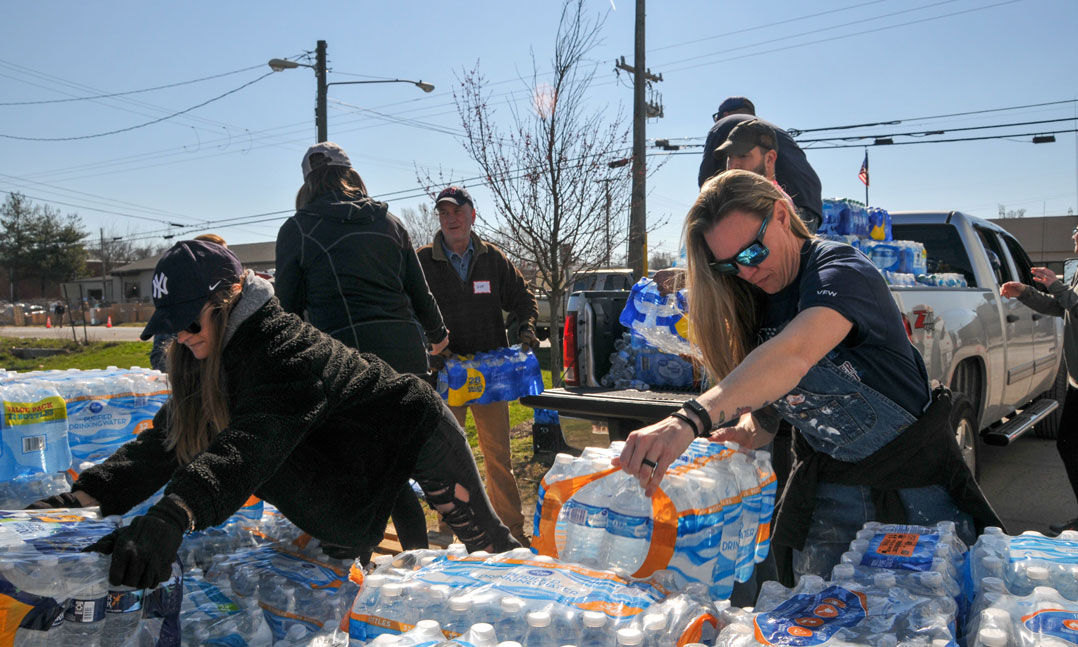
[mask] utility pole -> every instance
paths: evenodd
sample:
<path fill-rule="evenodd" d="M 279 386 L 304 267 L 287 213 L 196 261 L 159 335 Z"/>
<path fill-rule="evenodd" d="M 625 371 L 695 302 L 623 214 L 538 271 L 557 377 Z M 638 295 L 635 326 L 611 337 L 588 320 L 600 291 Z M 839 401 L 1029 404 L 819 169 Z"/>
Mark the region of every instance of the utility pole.
<path fill-rule="evenodd" d="M 317 41 L 315 71 L 317 82 L 316 118 L 317 128 L 317 143 L 325 142 L 328 138 L 327 103 L 327 43 L 323 40 Z"/>
<path fill-rule="evenodd" d="M 106 296 L 107 289 L 106 288 L 106 266 L 105 257 L 106 255 L 103 228 L 100 228 L 100 253 L 101 257 L 100 259 L 102 276 L 102 301 L 106 301 L 107 297 Z"/>
<path fill-rule="evenodd" d="M 655 115 L 655 106 L 648 106 L 645 92 L 648 82 L 661 82 L 663 77 L 653 75 L 645 67 L 645 0 L 636 0 L 634 62 L 632 66 L 627 65 L 623 56 L 617 64 L 616 68 L 631 72 L 634 80 L 632 177 L 628 250 L 628 263 L 637 280 L 647 274 L 646 231 L 646 121 L 650 113 Z M 661 117 L 661 106 L 656 115 Z"/>

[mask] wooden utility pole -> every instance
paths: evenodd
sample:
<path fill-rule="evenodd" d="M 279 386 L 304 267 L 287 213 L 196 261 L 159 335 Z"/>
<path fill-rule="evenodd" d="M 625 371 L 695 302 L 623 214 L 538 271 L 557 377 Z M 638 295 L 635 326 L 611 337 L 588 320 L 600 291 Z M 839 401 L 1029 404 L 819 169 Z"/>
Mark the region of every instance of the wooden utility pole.
<path fill-rule="evenodd" d="M 654 82 L 662 81 L 662 77 L 653 75 L 645 67 L 645 0 L 636 0 L 634 63 L 630 67 L 622 57 L 615 67 L 632 73 L 634 77 L 632 178 L 628 246 L 628 263 L 636 279 L 647 275 L 646 226 L 646 121 L 650 113 L 655 115 L 655 107 L 648 105 L 645 92 L 649 81 Z M 657 113 L 661 117 L 661 107 Z"/>
<path fill-rule="evenodd" d="M 318 40 L 316 48 L 316 61 L 315 70 L 317 85 L 316 112 L 317 134 L 317 143 L 326 142 L 328 138 L 327 93 L 327 43 L 323 40 Z"/>

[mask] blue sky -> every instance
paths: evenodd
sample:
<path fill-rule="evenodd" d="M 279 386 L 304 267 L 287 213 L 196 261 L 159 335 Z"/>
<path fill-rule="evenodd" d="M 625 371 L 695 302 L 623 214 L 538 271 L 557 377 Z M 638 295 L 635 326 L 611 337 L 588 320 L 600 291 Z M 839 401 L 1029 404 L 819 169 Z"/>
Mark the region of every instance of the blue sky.
<path fill-rule="evenodd" d="M 477 173 L 456 136 L 461 127 L 451 95 L 463 70 L 478 64 L 491 86 L 499 116 L 508 117 L 510 100 L 528 107 L 532 53 L 542 68 L 553 45 L 560 5 L 555 2 L 317 2 L 196 2 L 9 2 L 0 31 L 0 103 L 52 100 L 136 90 L 249 69 L 212 80 L 118 98 L 31 105 L 0 105 L 0 135 L 43 138 L 76 137 L 127 128 L 169 115 L 240 87 L 269 71 L 266 60 L 313 51 L 317 39 L 328 41 L 331 82 L 395 77 L 427 81 L 438 87 L 428 95 L 405 83 L 329 87 L 329 136 L 346 148 L 373 195 L 386 199 L 394 212 L 426 202 L 416 178 L 416 165 L 463 179 Z M 1078 23 L 1078 3 L 1073 0 L 775 0 L 767 3 L 690 0 L 649 2 L 646 66 L 658 74 L 665 117 L 648 123 L 648 136 L 701 144 L 720 100 L 734 94 L 752 97 L 760 116 L 786 128 L 805 129 L 902 119 L 904 124 L 850 131 L 877 134 L 1058 119 L 1068 120 L 1003 130 L 954 132 L 944 138 L 1073 129 L 1078 111 L 1078 68 L 1072 42 Z M 179 238 L 213 230 L 232 242 L 272 241 L 286 214 L 268 215 L 238 227 L 213 222 L 290 209 L 301 182 L 301 155 L 315 139 L 313 70 L 301 68 L 278 73 L 185 115 L 115 135 L 71 141 L 0 140 L 0 191 L 17 191 L 80 216 L 91 233 L 157 237 L 171 221 Z M 1000 205 L 1032 215 L 1078 213 L 1078 141 L 1068 132 L 1052 144 L 1032 145 L 1029 135 L 999 140 L 871 148 L 871 203 L 889 209 L 957 209 L 992 218 Z M 589 0 L 588 9 L 606 16 L 602 43 L 591 55 L 597 74 L 589 100 L 595 108 L 632 113 L 628 75 L 614 75 L 615 58 L 633 59 L 634 2 Z M 675 252 L 683 215 L 695 197 L 699 147 L 670 158 L 648 181 L 648 219 L 670 223 L 649 235 L 652 249 Z M 804 145 L 828 196 L 865 198 L 857 175 L 864 153 L 861 147 L 825 150 Z M 912 119 L 1051 102 L 1058 105 L 925 120 Z M 483 189 L 472 182 L 480 213 L 497 218 Z"/>

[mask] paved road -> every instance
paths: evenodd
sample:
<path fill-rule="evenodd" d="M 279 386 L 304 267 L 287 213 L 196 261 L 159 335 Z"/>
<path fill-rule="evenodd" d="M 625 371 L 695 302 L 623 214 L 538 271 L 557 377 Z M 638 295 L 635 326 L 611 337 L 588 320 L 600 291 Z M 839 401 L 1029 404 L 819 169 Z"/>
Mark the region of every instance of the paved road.
<path fill-rule="evenodd" d="M 980 483 L 988 498 L 1005 523 L 1010 534 L 1017 534 L 1027 529 L 1048 533 L 1048 524 L 1057 523 L 1078 516 L 1078 506 L 1055 448 L 1055 441 L 1035 438 L 1032 433 L 1027 433 L 1009 447 L 984 447 L 980 455 L 982 463 Z"/>
<path fill-rule="evenodd" d="M 72 339 L 71 327 L 46 329 L 42 326 L 0 326 L 0 337 Z M 109 328 L 99 326 L 86 326 L 86 336 L 91 341 L 138 341 L 142 326 L 116 326 Z M 83 340 L 83 330 L 80 326 L 75 329 L 79 340 Z"/>

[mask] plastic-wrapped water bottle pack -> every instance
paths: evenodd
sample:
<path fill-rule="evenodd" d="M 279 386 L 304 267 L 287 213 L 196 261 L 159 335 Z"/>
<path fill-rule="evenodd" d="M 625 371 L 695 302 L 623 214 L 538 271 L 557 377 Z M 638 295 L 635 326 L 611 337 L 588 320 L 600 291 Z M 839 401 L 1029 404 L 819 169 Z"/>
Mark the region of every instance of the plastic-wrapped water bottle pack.
<path fill-rule="evenodd" d="M 645 391 L 653 387 L 690 388 L 697 384 L 699 380 L 695 365 L 678 355 L 664 352 L 653 346 L 643 337 L 634 333 L 623 333 L 622 338 L 615 341 L 615 353 L 610 355 L 611 366 L 609 372 L 600 379 L 601 385 L 623 389 L 633 389 Z"/>
<path fill-rule="evenodd" d="M 966 647 L 1067 647 L 1078 643 L 1078 602 L 1065 598 L 1054 587 L 1038 586 L 1029 595 L 1017 596 L 1000 591 L 986 592 L 986 605 L 971 621 L 967 637 Z"/>
<path fill-rule="evenodd" d="M 640 279 L 632 288 L 623 310 L 619 317 L 619 322 L 635 334 L 646 340 L 648 344 L 666 353 L 678 355 L 699 356 L 699 349 L 689 341 L 688 320 L 685 315 L 688 311 L 688 291 L 684 289 L 665 295 L 660 294 L 658 285 L 652 280 L 645 277 Z"/>
<path fill-rule="evenodd" d="M 154 589 L 145 591 L 109 585 L 107 578 L 110 557 L 97 553 L 79 551 L 118 527 L 119 518 L 101 518 L 91 510 L 33 512 L 0 511 L 0 645 L 25 647 L 118 647 L 132 645 L 175 647 L 179 645 L 179 611 L 183 594 L 179 562 L 174 563 L 172 578 Z"/>
<path fill-rule="evenodd" d="M 446 550 L 409 551 L 382 562 L 366 578 L 350 612 L 349 633 L 353 645 L 430 645 L 491 647 L 511 641 L 530 647 L 630 645 L 671 645 L 712 639 L 717 621 L 715 609 L 703 587 L 691 587 L 680 594 L 666 595 L 671 575 L 664 572 L 647 581 L 632 581 L 607 573 L 565 563 L 521 549 L 495 555 L 479 552 L 467 555 L 461 545 L 455 545 Z"/>
<path fill-rule="evenodd" d="M 446 358 L 444 369 L 438 371 L 438 391 L 450 406 L 463 406 L 469 404 L 484 404 L 502 401 L 511 401 L 527 395 L 537 395 L 543 393 L 543 384 L 539 362 L 532 351 L 522 352 L 519 345 L 469 355 Z"/>
<path fill-rule="evenodd" d="M 627 577 L 649 577 L 659 570 L 669 571 L 674 591 L 694 583 L 705 585 L 712 599 L 728 599 L 735 580 L 745 582 L 752 574 L 755 564 L 764 561 L 770 549 L 770 522 L 774 507 L 776 481 L 768 451 L 743 451 L 734 444 L 725 445 L 698 439 L 670 467 L 657 493 L 649 500 L 636 479 L 609 465 L 612 457 L 620 453 L 623 443 L 614 442 L 609 449 L 587 448 L 579 458 L 560 453 L 541 482 L 535 514 L 533 547 L 540 553 L 592 568 L 613 571 Z"/>
<path fill-rule="evenodd" d="M 857 535 L 827 581 L 815 576 L 802 576 L 796 588 L 788 589 L 775 582 L 763 583 L 753 612 L 726 613 L 720 617 L 724 627 L 716 644 L 725 647 L 745 647 L 759 645 L 819 645 L 849 647 L 941 647 L 955 645 L 964 625 L 966 597 L 963 587 L 967 549 L 956 535 L 953 522 L 945 521 L 934 526 L 892 525 L 869 521 Z"/>
<path fill-rule="evenodd" d="M 135 367 L 124 369 L 110 368 L 101 370 L 77 370 L 18 373 L 5 371 L 0 377 L 0 406 L 4 407 L 0 425 L 3 446 L 0 452 L 0 483 L 31 474 L 79 470 L 83 464 L 100 462 L 135 435 L 152 424 L 152 419 L 170 394 L 164 373 Z"/>

